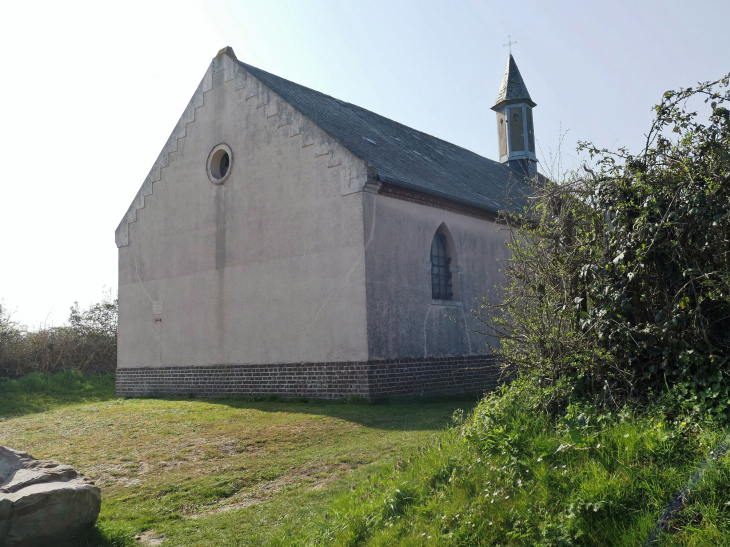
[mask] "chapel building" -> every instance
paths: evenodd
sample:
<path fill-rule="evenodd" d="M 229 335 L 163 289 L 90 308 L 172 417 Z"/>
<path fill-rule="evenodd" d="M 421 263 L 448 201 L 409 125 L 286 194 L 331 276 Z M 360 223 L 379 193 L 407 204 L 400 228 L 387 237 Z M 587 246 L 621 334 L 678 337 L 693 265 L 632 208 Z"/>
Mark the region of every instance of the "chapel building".
<path fill-rule="evenodd" d="M 361 108 L 307 88 L 238 61 L 230 47 L 218 52 L 115 234 L 119 252 L 118 395 L 173 394 L 261 396 L 271 394 L 331 399 L 435 396 L 462 393 L 480 394 L 496 385 L 499 370 L 472 313 L 485 296 L 493 302 L 509 253 L 497 213 L 520 206 L 529 190 L 524 180 L 537 175 L 531 99 L 511 53 L 495 106 L 500 158 L 494 161 Z"/>

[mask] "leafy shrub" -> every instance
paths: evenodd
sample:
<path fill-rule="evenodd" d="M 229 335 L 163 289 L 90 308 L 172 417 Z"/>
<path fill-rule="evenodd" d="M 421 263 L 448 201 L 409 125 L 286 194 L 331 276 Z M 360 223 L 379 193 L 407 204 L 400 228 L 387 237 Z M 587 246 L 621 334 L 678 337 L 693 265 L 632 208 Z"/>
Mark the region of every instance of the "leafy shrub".
<path fill-rule="evenodd" d="M 112 372 L 116 371 L 117 332 L 117 301 L 107 292 L 101 301 L 84 310 L 80 309 L 77 302 L 71 307 L 68 324 L 58 327 L 45 327 L 32 331 L 14 321 L 5 307 L 0 304 L 0 376 L 17 377 L 36 372 L 46 373 L 67 370 L 76 370 L 82 372 Z"/>
<path fill-rule="evenodd" d="M 730 83 L 730 75 L 721 80 L 663 95 L 644 150 L 635 155 L 622 148 L 614 153 L 583 142 L 580 149 L 588 151 L 597 164 L 560 182 L 536 181 L 534 198 L 521 216 L 508 218 L 513 256 L 507 273 L 509 282 L 497 310 L 485 303 L 477 315 L 502 342 L 498 350 L 505 364 L 543 385 L 542 404 L 562 409 L 571 398 L 588 394 L 615 408 L 674 386 L 673 393 L 700 413 L 712 412 L 722 419 L 730 419 L 730 378 L 727 373 L 730 343 L 730 111 L 723 106 L 730 93 L 718 91 Z M 701 123 L 688 105 L 703 97 L 712 109 L 706 123 Z"/>
<path fill-rule="evenodd" d="M 682 383 L 689 387 L 688 399 L 698 411 L 710 410 L 723 418 L 730 418 L 730 385 L 726 373 L 730 350 L 730 112 L 721 105 L 730 95 L 717 92 L 710 83 L 698 88 L 666 93 L 662 104 L 656 107 L 657 117 L 650 133 L 656 140 L 641 154 L 635 156 L 622 151 L 615 156 L 586 145 L 591 154 L 600 158 L 601 172 L 596 178 L 593 196 L 608 220 L 604 233 L 604 261 L 585 265 L 581 273 L 590 287 L 590 308 L 580 317 L 583 328 L 594 328 L 602 345 L 631 368 L 643 387 Z M 687 100 L 698 94 L 711 102 L 711 112 L 707 126 L 698 122 L 696 113 L 687 111 Z M 672 141 L 662 133 L 671 128 L 678 137 Z"/>

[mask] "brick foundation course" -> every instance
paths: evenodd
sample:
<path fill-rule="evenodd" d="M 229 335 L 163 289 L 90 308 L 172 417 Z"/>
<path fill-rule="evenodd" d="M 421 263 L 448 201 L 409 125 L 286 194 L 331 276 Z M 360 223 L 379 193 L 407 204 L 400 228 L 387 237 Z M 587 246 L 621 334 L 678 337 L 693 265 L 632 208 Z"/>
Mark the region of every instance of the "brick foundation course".
<path fill-rule="evenodd" d="M 420 358 L 359 362 L 223 365 L 210 365 L 179 367 L 118 368 L 116 374 L 116 396 L 169 395 L 193 395 L 203 397 L 220 397 L 234 395 L 249 397 L 271 395 L 327 399 L 344 399 L 354 395 L 369 399 L 429 397 L 446 395 L 473 394 L 479 395 L 496 387 L 500 380 L 500 368 L 491 354 L 473 356 Z"/>

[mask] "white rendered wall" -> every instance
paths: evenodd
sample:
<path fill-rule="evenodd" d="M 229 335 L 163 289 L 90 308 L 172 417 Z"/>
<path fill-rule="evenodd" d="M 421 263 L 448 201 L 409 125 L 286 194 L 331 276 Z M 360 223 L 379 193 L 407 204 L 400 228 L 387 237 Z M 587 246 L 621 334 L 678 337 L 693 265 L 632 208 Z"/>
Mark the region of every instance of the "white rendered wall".
<path fill-rule="evenodd" d="M 358 361 L 367 359 L 364 243 L 361 188 L 366 182 L 366 166 L 330 139 L 226 56 L 217 56 L 191 103 L 195 121 L 179 124 L 156 167 L 118 230 L 119 260 L 118 367 L 177 366 L 223 364 Z M 209 183 L 205 162 L 211 149 L 220 142 L 229 145 L 234 156 L 230 175 L 222 187 Z"/>

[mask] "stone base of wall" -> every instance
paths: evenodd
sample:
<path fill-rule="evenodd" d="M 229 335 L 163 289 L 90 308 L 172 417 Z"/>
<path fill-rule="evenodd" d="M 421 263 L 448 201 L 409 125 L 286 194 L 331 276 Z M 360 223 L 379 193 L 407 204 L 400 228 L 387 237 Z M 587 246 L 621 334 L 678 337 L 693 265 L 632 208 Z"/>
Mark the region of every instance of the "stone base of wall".
<path fill-rule="evenodd" d="M 355 395 L 370 399 L 394 397 L 405 398 L 466 394 L 479 395 L 496 387 L 499 382 L 500 371 L 494 357 L 490 355 L 420 358 L 360 362 L 232 365 L 211 365 L 184 367 L 118 368 L 116 375 L 116 396 L 167 395 L 193 395 L 203 397 L 220 397 L 234 395 L 252 397 L 271 395 L 327 399 L 343 399 Z"/>

